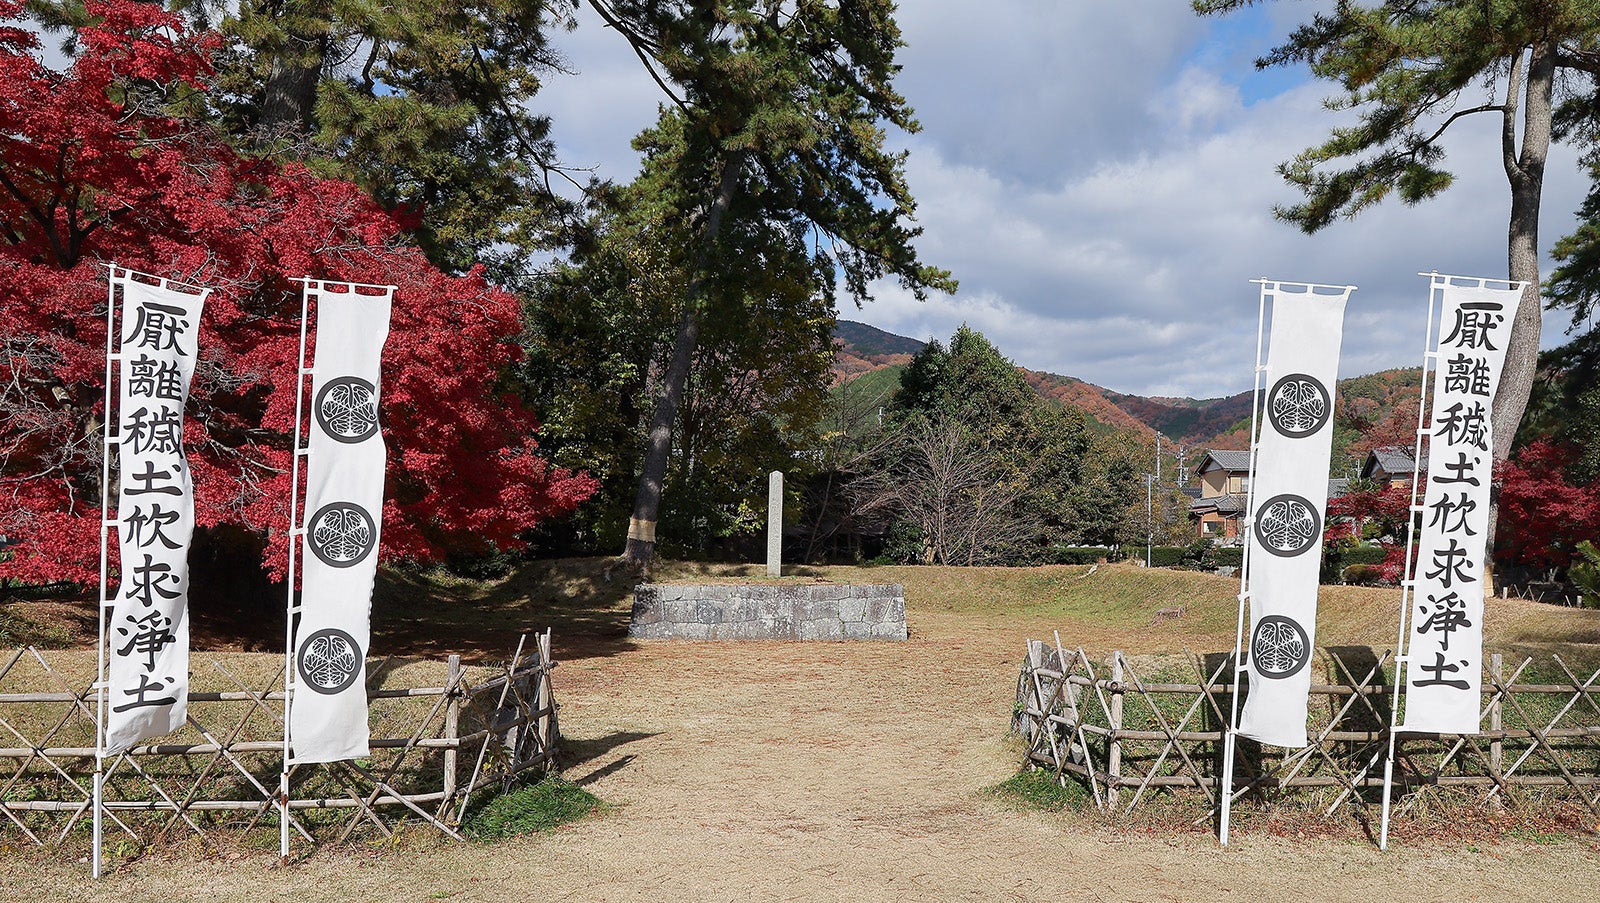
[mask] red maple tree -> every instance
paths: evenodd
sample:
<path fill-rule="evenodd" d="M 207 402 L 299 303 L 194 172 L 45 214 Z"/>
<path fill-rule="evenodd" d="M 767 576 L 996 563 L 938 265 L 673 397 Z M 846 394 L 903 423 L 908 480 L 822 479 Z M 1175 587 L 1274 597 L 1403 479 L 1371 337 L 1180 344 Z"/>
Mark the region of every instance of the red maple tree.
<path fill-rule="evenodd" d="M 0 283 L 7 291 L 0 313 L 0 532 L 10 544 L 4 574 L 29 581 L 94 581 L 98 572 L 101 437 L 107 262 L 213 289 L 201 325 L 200 351 L 186 427 L 200 527 L 235 524 L 267 538 L 267 569 L 276 577 L 284 572 L 300 311 L 298 276 L 398 286 L 383 368 L 382 416 L 389 445 L 383 548 L 384 557 L 429 559 L 450 551 L 516 547 L 520 530 L 571 510 L 596 489 L 592 478 L 550 466 L 536 454 L 534 414 L 498 381 L 519 354 L 520 311 L 516 299 L 473 272 L 454 277 L 435 268 L 405 239 L 401 224 L 351 183 L 318 178 L 303 167 L 252 158 L 233 149 L 205 120 L 208 56 L 219 45 L 212 34 L 185 34 L 179 20 L 156 4 L 118 0 L 85 3 L 91 25 L 78 29 L 76 54 L 62 71 L 43 64 L 37 34 L 21 26 L 25 3 L 0 0 Z"/>
<path fill-rule="evenodd" d="M 1600 538 L 1600 483 L 1573 485 L 1568 476 L 1568 469 L 1577 457 L 1577 448 L 1542 438 L 1525 446 L 1497 468 L 1497 477 L 1500 483 L 1498 524 L 1496 530 L 1496 559 L 1525 567 L 1548 569 L 1566 568 L 1572 561 L 1578 542 Z"/>

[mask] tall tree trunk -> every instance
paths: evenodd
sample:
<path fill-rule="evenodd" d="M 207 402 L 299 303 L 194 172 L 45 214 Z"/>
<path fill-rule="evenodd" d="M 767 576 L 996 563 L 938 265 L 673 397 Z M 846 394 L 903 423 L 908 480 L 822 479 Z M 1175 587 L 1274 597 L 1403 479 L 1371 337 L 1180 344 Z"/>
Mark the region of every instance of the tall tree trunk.
<path fill-rule="evenodd" d="M 704 292 L 705 274 L 725 216 L 733 200 L 745 156 L 743 150 L 732 154 L 726 162 L 685 294 L 684 308 L 672 350 L 672 355 L 653 416 L 623 558 L 629 564 L 648 566 L 654 557 L 656 524 L 658 520 L 664 479 L 670 459 L 673 429 L 700 334 L 700 304 Z"/>
<path fill-rule="evenodd" d="M 302 133 L 308 131 L 312 123 L 317 88 L 329 43 L 328 23 L 321 3 L 291 2 L 282 15 L 287 21 L 283 43 L 273 55 L 265 86 L 259 124 L 268 133 Z"/>
<path fill-rule="evenodd" d="M 1502 129 L 1503 160 L 1511 191 L 1511 209 L 1508 233 L 1508 267 L 1510 280 L 1527 282 L 1513 321 L 1502 378 L 1493 408 L 1494 462 L 1506 460 L 1526 408 L 1537 369 L 1542 316 L 1538 251 L 1538 220 L 1552 125 L 1552 104 L 1557 45 L 1553 43 L 1535 44 L 1528 62 L 1526 89 L 1522 106 L 1523 132 L 1520 153 L 1516 149 L 1516 83 L 1521 64 L 1514 64 Z M 1497 523 L 1497 492 L 1490 511 L 1487 541 L 1492 551 Z"/>

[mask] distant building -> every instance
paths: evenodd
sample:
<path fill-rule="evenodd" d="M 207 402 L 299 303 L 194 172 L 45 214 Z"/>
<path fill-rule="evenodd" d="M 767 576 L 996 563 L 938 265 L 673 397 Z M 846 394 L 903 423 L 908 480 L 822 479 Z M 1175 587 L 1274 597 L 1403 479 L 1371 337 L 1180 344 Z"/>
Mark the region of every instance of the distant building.
<path fill-rule="evenodd" d="M 1225 546 L 1241 543 L 1240 526 L 1248 508 L 1250 477 L 1250 452 L 1237 450 L 1209 450 L 1195 471 L 1200 484 L 1197 490 L 1184 490 L 1199 494 L 1190 504 L 1189 513 L 1196 526 L 1198 538 L 1211 539 Z M 1330 499 L 1344 494 L 1348 489 L 1349 479 L 1337 478 L 1328 480 L 1328 495 Z"/>
<path fill-rule="evenodd" d="M 1418 468 L 1417 463 L 1409 449 L 1398 447 L 1374 448 L 1368 455 L 1360 471 L 1361 479 L 1377 483 L 1382 490 L 1394 487 L 1410 488 L 1415 480 Z"/>
<path fill-rule="evenodd" d="M 1209 449 L 1196 470 L 1199 486 L 1199 497 L 1190 504 L 1189 515 L 1196 523 L 1198 537 L 1211 539 L 1226 544 L 1238 541 L 1240 522 L 1247 506 L 1250 471 L 1250 451 Z"/>

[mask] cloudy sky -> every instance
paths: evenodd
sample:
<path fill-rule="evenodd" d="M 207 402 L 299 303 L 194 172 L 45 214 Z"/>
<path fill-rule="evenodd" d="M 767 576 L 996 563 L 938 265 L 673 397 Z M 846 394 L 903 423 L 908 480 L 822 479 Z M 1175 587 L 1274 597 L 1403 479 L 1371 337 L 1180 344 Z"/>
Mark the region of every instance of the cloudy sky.
<path fill-rule="evenodd" d="M 1312 81 L 1303 70 L 1256 71 L 1252 64 L 1318 4 L 1269 4 L 1222 19 L 1195 17 L 1184 0 L 1121 0 L 1115 3 L 907 0 L 898 14 L 906 43 L 899 86 L 917 112 L 923 131 L 895 139 L 910 151 L 908 174 L 924 233 L 918 247 L 925 261 L 952 270 L 962 290 L 921 303 L 890 283 L 861 311 L 846 303 L 840 314 L 912 338 L 947 338 L 964 322 L 982 332 L 1018 363 L 1136 394 L 1213 397 L 1250 387 L 1259 293 L 1251 278 L 1357 285 L 1348 309 L 1341 374 L 1356 375 L 1420 362 L 1427 305 L 1425 270 L 1504 278 L 1508 192 L 1498 156 L 1497 120 L 1483 115 L 1458 122 L 1447 145 L 1458 183 L 1443 196 L 1415 208 L 1389 202 L 1311 237 L 1273 219 L 1270 208 L 1300 198 L 1275 173 L 1274 166 L 1322 139 L 1333 120 L 1320 104 L 1334 86 Z M 567 161 L 624 182 L 638 169 L 628 139 L 655 118 L 659 94 L 620 39 L 589 16 L 561 43 L 578 77 L 554 80 L 539 96 Z M 1552 151 L 1540 238 L 1545 248 L 1571 228 L 1584 188 L 1570 149 Z M 1547 314 L 1545 345 L 1559 342 L 1567 318 Z"/>

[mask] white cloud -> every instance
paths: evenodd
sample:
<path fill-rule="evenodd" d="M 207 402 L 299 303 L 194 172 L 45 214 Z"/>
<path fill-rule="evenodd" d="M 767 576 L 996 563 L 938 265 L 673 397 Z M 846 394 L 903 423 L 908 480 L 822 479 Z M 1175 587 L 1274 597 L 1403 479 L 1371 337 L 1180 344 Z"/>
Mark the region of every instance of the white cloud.
<path fill-rule="evenodd" d="M 1115 4 L 1054 4 L 1000 0 L 978 7 L 941 0 L 920 0 L 901 6 L 904 72 L 896 84 L 916 109 L 924 131 L 896 139 L 911 151 L 908 175 L 925 233 L 918 246 L 926 262 L 950 268 L 963 285 L 960 295 L 919 304 L 889 285 L 862 311 L 846 305 L 840 314 L 909 336 L 947 338 L 963 321 L 982 331 L 1016 362 L 1127 392 L 1205 397 L 1242 391 L 1250 385 L 1257 305 L 1255 277 L 1359 285 L 1349 307 L 1342 372 L 1351 375 L 1419 362 L 1428 290 L 1418 270 L 1503 276 L 1508 199 L 1493 121 L 1465 121 L 1454 128 L 1450 150 L 1459 183 L 1441 197 L 1410 209 L 1392 200 L 1310 237 L 1272 218 L 1272 206 L 1299 200 L 1275 173 L 1275 166 L 1323 139 L 1334 121 L 1320 102 L 1334 87 L 1290 70 L 1257 74 L 1250 64 L 1324 4 L 1266 4 L 1233 16 L 1203 21 L 1172 0 L 1128 0 Z M 554 82 L 539 98 L 569 161 L 601 164 L 601 174 L 625 181 L 637 165 L 627 140 L 654 120 L 660 93 L 616 34 L 588 20 L 561 44 L 581 76 Z M 1542 235 L 1545 247 L 1568 230 L 1585 187 L 1570 151 L 1557 149 L 1549 168 Z M 1564 321 L 1558 313 L 1545 331 L 1556 340 Z"/>

